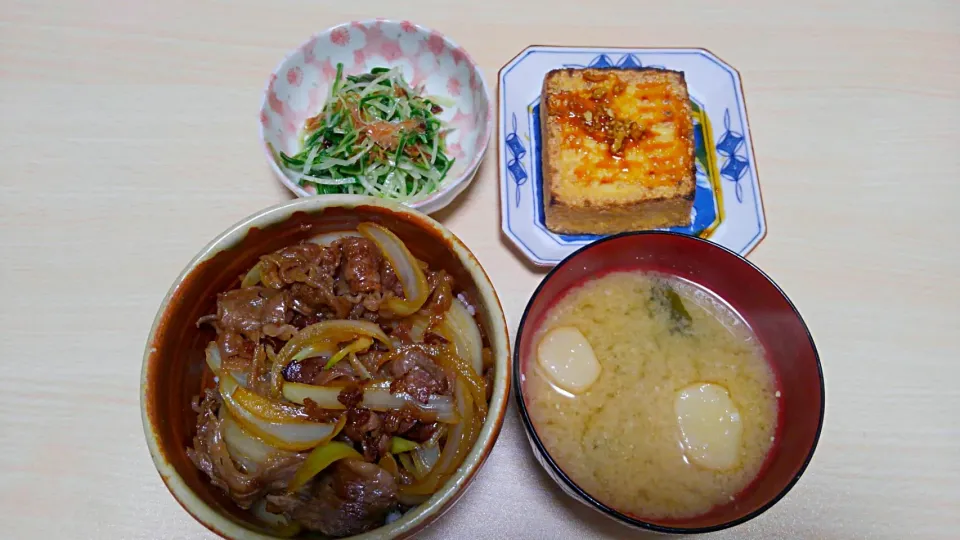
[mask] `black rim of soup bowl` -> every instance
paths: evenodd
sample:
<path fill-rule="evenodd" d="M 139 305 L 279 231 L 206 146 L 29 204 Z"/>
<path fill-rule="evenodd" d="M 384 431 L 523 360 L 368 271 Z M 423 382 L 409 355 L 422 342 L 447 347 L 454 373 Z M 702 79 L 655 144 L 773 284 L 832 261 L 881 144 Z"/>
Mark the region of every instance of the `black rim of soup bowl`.
<path fill-rule="evenodd" d="M 566 257 L 545 275 L 528 301 L 519 324 L 514 348 L 513 377 L 514 390 L 524 427 L 538 454 L 548 463 L 550 468 L 563 484 L 590 506 L 611 518 L 625 524 L 656 532 L 675 534 L 697 534 L 718 531 L 739 525 L 762 514 L 782 499 L 797 483 L 812 459 L 818 444 L 824 421 L 826 399 L 823 372 L 817 348 L 808 327 L 794 304 L 773 279 L 743 256 L 719 244 L 695 236 L 668 231 L 636 231 L 611 235 L 580 248 Z M 660 525 L 632 517 L 606 505 L 593 497 L 572 480 L 554 460 L 541 441 L 531 420 L 523 396 L 521 376 L 521 341 L 531 307 L 543 288 L 553 275 L 581 253 L 603 243 L 624 237 L 642 235 L 662 235 L 682 237 L 690 241 L 703 243 L 738 259 L 769 282 L 784 299 L 805 331 L 815 359 L 820 386 L 821 404 L 817 427 L 812 445 L 797 473 L 775 497 L 757 509 L 740 518 L 708 527 L 679 527 Z"/>

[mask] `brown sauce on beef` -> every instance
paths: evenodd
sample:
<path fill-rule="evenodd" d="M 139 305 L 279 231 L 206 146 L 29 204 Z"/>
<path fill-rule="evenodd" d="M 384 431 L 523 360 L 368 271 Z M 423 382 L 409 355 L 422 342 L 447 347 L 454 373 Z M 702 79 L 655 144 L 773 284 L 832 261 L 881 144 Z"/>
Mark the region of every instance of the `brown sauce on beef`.
<path fill-rule="evenodd" d="M 380 309 L 387 299 L 404 295 L 398 278 L 378 247 L 367 238 L 345 237 L 325 247 L 307 241 L 287 246 L 259 258 L 260 282 L 252 287 L 231 289 L 216 295 L 216 313 L 202 317 L 201 323 L 214 327 L 224 364 L 232 367 L 260 365 L 254 392 L 271 386 L 262 382 L 270 371 L 262 368 L 297 331 L 321 321 L 335 319 L 360 319 L 377 322 L 396 344 L 392 349 L 376 343 L 368 350 L 327 368 L 328 357 L 305 358 L 288 364 L 282 372 L 283 381 L 341 388 L 337 398 L 341 408 L 325 409 L 308 398 L 302 409 L 311 420 L 328 423 L 346 422 L 336 440 L 352 444 L 364 460 L 346 460 L 335 463 L 294 494 L 284 490 L 307 453 L 285 453 L 284 457 L 263 470 L 247 470 L 230 456 L 222 438 L 219 393 L 209 390 L 198 404 L 197 434 L 187 454 L 197 467 L 243 509 L 264 498 L 269 508 L 299 522 L 305 528 L 333 536 L 354 535 L 382 525 L 388 512 L 402 508 L 397 498 L 397 479 L 376 464 L 389 452 L 391 438 L 397 436 L 419 443 L 427 442 L 440 428 L 436 418 L 413 406 L 380 413 L 363 407 L 363 388 L 374 383 L 425 404 L 433 396 L 452 396 L 455 373 L 448 373 L 435 358 L 437 348 L 413 342 L 410 319 L 397 319 Z M 431 293 L 418 315 L 439 323 L 459 292 L 454 276 L 442 270 L 424 270 Z M 427 331 L 426 340 L 439 338 Z M 492 377 L 492 366 L 483 377 Z"/>

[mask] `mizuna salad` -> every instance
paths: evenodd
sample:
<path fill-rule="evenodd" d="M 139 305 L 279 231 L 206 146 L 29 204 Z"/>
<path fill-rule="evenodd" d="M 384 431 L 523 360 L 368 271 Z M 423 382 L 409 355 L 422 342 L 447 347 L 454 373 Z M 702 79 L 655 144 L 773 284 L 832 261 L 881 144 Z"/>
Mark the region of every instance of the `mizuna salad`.
<path fill-rule="evenodd" d="M 424 97 L 422 88 L 412 88 L 403 78 L 398 68 L 373 68 L 369 73 L 343 76 L 343 64 L 338 64 L 336 76 L 328 99 L 320 112 L 305 122 L 301 151 L 291 156 L 279 151 L 281 162 L 291 179 L 306 190 L 320 194 L 362 194 L 403 201 L 415 201 L 435 192 L 456 161 L 447 155 L 444 139 L 449 130 L 437 116 L 443 110 L 437 99 Z"/>

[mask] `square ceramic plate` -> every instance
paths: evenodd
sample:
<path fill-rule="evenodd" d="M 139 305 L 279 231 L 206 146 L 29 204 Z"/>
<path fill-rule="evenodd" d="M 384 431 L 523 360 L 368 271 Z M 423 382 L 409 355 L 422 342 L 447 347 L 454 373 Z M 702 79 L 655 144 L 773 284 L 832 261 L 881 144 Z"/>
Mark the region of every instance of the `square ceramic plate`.
<path fill-rule="evenodd" d="M 500 70 L 499 77 L 499 164 L 502 230 L 533 263 L 542 266 L 553 266 L 577 249 L 601 237 L 596 235 L 573 235 L 553 233 L 545 227 L 542 200 L 541 145 L 539 119 L 540 95 L 545 74 L 552 69 L 568 67 L 660 67 L 684 72 L 693 108 L 696 154 L 696 195 L 690 226 L 666 229 L 706 238 L 744 255 L 755 247 L 765 235 L 766 228 L 739 74 L 730 66 L 708 51 L 701 49 L 616 49 L 534 46 L 526 49 Z"/>

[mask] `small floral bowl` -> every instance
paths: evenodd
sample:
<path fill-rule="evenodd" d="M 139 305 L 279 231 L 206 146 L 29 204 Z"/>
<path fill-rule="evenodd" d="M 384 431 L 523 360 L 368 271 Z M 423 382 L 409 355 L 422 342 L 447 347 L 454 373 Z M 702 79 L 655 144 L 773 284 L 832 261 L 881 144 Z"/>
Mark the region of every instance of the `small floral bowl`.
<path fill-rule="evenodd" d="M 430 214 L 444 207 L 466 188 L 476 173 L 492 132 L 493 112 L 489 90 L 477 65 L 466 51 L 439 33 L 410 22 L 378 19 L 341 24 L 319 33 L 290 53 L 274 71 L 265 89 L 260 114 L 260 136 L 271 167 L 282 184 L 301 197 L 316 196 L 315 187 L 298 185 L 294 175 L 281 166 L 277 151 L 294 154 L 300 149 L 299 136 L 306 120 L 319 112 L 328 96 L 339 63 L 343 63 L 345 75 L 368 72 L 375 67 L 399 67 L 406 81 L 413 87 L 423 85 L 426 96 L 441 96 L 445 109 L 439 116 L 451 129 L 445 139 L 448 152 L 456 161 L 436 191 L 422 199 L 404 202 L 408 206 Z"/>

